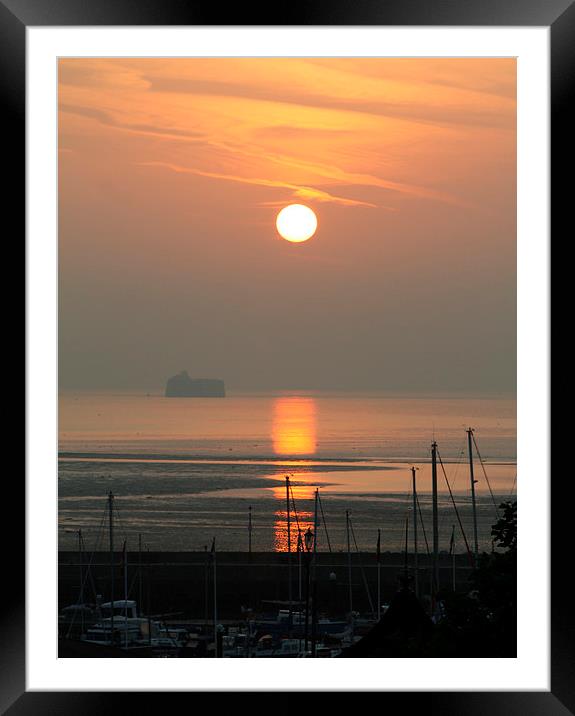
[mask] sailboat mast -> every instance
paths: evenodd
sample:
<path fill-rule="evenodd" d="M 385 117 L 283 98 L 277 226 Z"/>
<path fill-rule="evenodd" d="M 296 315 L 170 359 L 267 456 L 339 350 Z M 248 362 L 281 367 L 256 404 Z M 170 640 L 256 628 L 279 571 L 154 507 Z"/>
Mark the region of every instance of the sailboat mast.
<path fill-rule="evenodd" d="M 317 550 L 318 528 L 318 514 L 319 490 L 317 487 L 315 493 L 314 516 L 314 529 L 313 550 L 312 573 L 312 632 L 311 636 L 312 646 L 312 658 L 316 658 L 317 626 L 317 577 L 316 573 L 317 569 Z"/>
<path fill-rule="evenodd" d="M 208 546 L 204 545 L 204 611 L 204 621 L 206 630 L 208 625 L 209 603 L 209 563 Z"/>
<path fill-rule="evenodd" d="M 438 500 L 437 477 L 437 444 L 434 440 L 431 447 L 432 461 L 432 516 L 433 538 L 433 575 L 434 593 L 438 592 L 439 586 L 439 545 L 438 522 Z M 432 595 L 433 600 L 434 594 Z"/>
<path fill-rule="evenodd" d="M 452 525 L 451 545 L 452 559 L 452 586 L 454 593 L 456 590 L 456 564 L 455 541 L 455 525 Z"/>
<path fill-rule="evenodd" d="M 379 622 L 381 615 L 381 530 L 382 529 L 378 528 L 378 535 L 376 552 L 377 564 L 377 618 Z"/>
<path fill-rule="evenodd" d="M 300 532 L 298 532 L 298 541 L 297 545 L 298 553 L 298 599 L 300 603 L 300 609 L 303 595 L 302 586 L 303 581 L 302 572 L 302 557 L 304 549 L 303 539 Z"/>
<path fill-rule="evenodd" d="M 113 520 L 113 501 L 114 497 L 111 489 L 108 494 L 109 527 L 109 541 L 110 563 L 110 578 L 111 582 L 110 593 L 111 616 L 110 627 L 110 644 L 114 644 L 114 543 Z"/>
<path fill-rule="evenodd" d="M 78 544 L 79 566 L 79 579 L 80 577 L 79 586 L 79 601 L 81 605 L 84 603 L 83 588 L 83 563 L 82 540 L 82 532 L 80 528 L 78 531 Z"/>
<path fill-rule="evenodd" d="M 289 636 L 291 636 L 292 626 L 292 584 L 291 541 L 291 520 L 290 497 L 290 483 L 289 476 L 286 475 L 286 503 L 287 525 L 287 530 L 288 574 L 288 600 L 289 604 L 288 613 L 288 628 Z"/>
<path fill-rule="evenodd" d="M 474 540 L 474 552 L 476 563 L 479 551 L 478 544 L 477 516 L 476 509 L 475 486 L 473 459 L 472 442 L 473 431 L 471 427 L 467 429 L 468 443 L 469 466 L 470 474 L 470 480 L 472 503 L 473 520 Z"/>
<path fill-rule="evenodd" d="M 142 561 L 142 536 L 140 532 L 138 535 L 138 609 L 140 617 L 143 613 L 143 588 Z"/>
<path fill-rule="evenodd" d="M 84 632 L 84 587 L 83 580 L 84 582 L 83 567 L 83 553 L 82 532 L 80 528 L 78 531 L 78 540 L 79 562 L 79 572 L 80 582 L 79 597 L 81 617 L 81 634 L 85 633 Z"/>
<path fill-rule="evenodd" d="M 407 589 L 408 581 L 408 536 L 409 518 L 406 514 L 405 525 L 405 536 L 404 559 L 404 570 L 405 586 Z"/>
<path fill-rule="evenodd" d="M 213 615 L 214 623 L 214 657 L 219 658 L 218 647 L 217 613 L 217 588 L 216 565 L 216 541 L 214 536 L 212 545 L 213 563 L 213 607 L 214 611 Z"/>
<path fill-rule="evenodd" d="M 253 605 L 254 597 L 253 571 L 252 560 L 252 533 L 253 529 L 252 520 L 252 506 L 249 504 L 248 511 L 248 585 L 249 605 Z M 248 655 L 249 657 L 250 628 L 248 619 Z"/>
<path fill-rule="evenodd" d="M 351 556 L 350 535 L 349 510 L 346 510 L 346 527 L 347 543 L 348 565 L 348 578 L 349 596 L 349 600 L 350 618 L 352 618 L 353 610 L 352 582 Z"/>
<path fill-rule="evenodd" d="M 314 502 L 314 535 L 313 550 L 314 558 L 317 551 L 318 527 L 318 516 L 319 494 L 319 490 L 320 489 L 316 488 Z"/>
<path fill-rule="evenodd" d="M 124 540 L 123 551 L 124 591 L 124 615 L 125 619 L 124 630 L 124 639 L 125 647 L 129 646 L 128 645 L 128 630 L 127 626 L 128 612 L 128 607 L 127 603 L 128 595 L 128 570 L 127 547 L 127 542 L 128 541 Z"/>
<path fill-rule="evenodd" d="M 147 563 L 146 574 L 147 578 L 146 582 L 147 600 L 146 598 L 147 608 L 146 610 L 148 614 L 147 620 L 148 626 L 148 644 L 151 645 L 152 637 L 152 625 L 151 612 L 152 604 L 151 600 L 152 580 L 152 572 L 150 562 L 150 553 L 149 546 L 146 546 L 146 565 Z"/>
<path fill-rule="evenodd" d="M 416 597 L 419 597 L 418 574 L 418 531 L 417 508 L 416 472 L 416 468 L 413 466 L 411 467 L 412 475 L 413 521 L 414 551 L 414 588 Z"/>

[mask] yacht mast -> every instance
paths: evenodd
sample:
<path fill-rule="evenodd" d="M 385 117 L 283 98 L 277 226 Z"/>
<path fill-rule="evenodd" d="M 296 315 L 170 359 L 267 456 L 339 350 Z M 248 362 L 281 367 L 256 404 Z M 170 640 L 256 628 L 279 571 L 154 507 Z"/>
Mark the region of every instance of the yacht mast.
<path fill-rule="evenodd" d="M 251 559 L 252 547 L 252 509 L 251 504 L 248 508 L 248 552 Z"/>
<path fill-rule="evenodd" d="M 311 636 L 312 646 L 312 658 L 316 658 L 317 626 L 317 551 L 318 529 L 318 514 L 319 490 L 317 487 L 315 492 L 314 515 L 314 532 L 312 560 L 312 632 Z"/>
<path fill-rule="evenodd" d="M 127 626 L 128 622 L 128 607 L 127 603 L 128 595 L 128 571 L 127 548 L 127 542 L 128 541 L 124 540 L 123 549 L 123 567 L 124 575 L 123 573 L 124 583 L 124 616 L 125 620 L 124 629 L 124 642 L 126 649 L 128 645 L 128 630 Z"/>
<path fill-rule="evenodd" d="M 346 510 L 346 525 L 347 543 L 348 565 L 348 576 L 349 598 L 349 602 L 350 618 L 353 624 L 353 607 L 352 584 L 351 554 L 350 538 L 349 510 Z"/>
<path fill-rule="evenodd" d="M 82 532 L 80 528 L 78 531 L 78 544 L 79 566 L 79 574 L 80 578 L 79 587 L 79 602 L 82 606 L 84 602 L 83 585 L 83 562 L 82 539 Z"/>
<path fill-rule="evenodd" d="M 84 586 L 83 563 L 83 552 L 82 531 L 80 528 L 78 532 L 79 568 L 80 583 L 79 598 L 81 616 L 81 634 L 85 633 L 84 632 Z"/>
<path fill-rule="evenodd" d="M 298 561 L 298 600 L 301 605 L 302 597 L 302 555 L 303 547 L 301 533 L 302 532 L 298 531 L 297 547 Z"/>
<path fill-rule="evenodd" d="M 414 553 L 414 588 L 416 597 L 419 597 L 418 574 L 418 536 L 417 503 L 416 476 L 416 469 L 413 465 L 411 468 L 412 475 L 413 509 Z"/>
<path fill-rule="evenodd" d="M 456 565 L 455 542 L 455 525 L 452 525 L 452 531 L 450 545 L 450 550 L 452 557 L 452 586 L 454 593 L 456 590 Z"/>
<path fill-rule="evenodd" d="M 216 539 L 214 536 L 212 543 L 213 571 L 213 607 L 214 611 L 213 615 L 214 623 L 214 657 L 219 658 L 218 649 L 218 640 L 217 617 L 217 589 L 216 566 Z"/>
<path fill-rule="evenodd" d="M 409 521 L 409 517 L 406 513 L 405 524 L 405 536 L 404 559 L 404 581 L 405 587 L 407 590 L 408 582 L 408 537 Z"/>
<path fill-rule="evenodd" d="M 291 520 L 290 497 L 290 484 L 289 475 L 286 475 L 286 504 L 287 526 L 287 549 L 288 557 L 288 600 L 289 604 L 288 611 L 288 633 L 291 638 L 292 626 L 292 575 L 291 552 Z"/>
<path fill-rule="evenodd" d="M 142 566 L 142 536 L 140 532 L 138 535 L 138 612 L 140 616 L 143 614 L 143 599 Z"/>
<path fill-rule="evenodd" d="M 381 530 L 382 529 L 378 528 L 378 534 L 376 550 L 377 568 L 377 618 L 379 622 L 381 615 Z"/>
<path fill-rule="evenodd" d="M 476 481 L 474 477 L 473 454 L 472 449 L 473 429 L 470 427 L 466 430 L 468 438 L 468 449 L 469 461 L 470 479 L 472 503 L 474 539 L 474 551 L 475 561 L 477 564 L 478 552 L 479 554 L 478 541 L 477 516 L 476 509 L 475 486 Z"/>
<path fill-rule="evenodd" d="M 113 502 L 114 496 L 111 489 L 108 494 L 109 527 L 109 541 L 110 563 L 110 578 L 111 582 L 110 593 L 111 616 L 110 625 L 110 644 L 113 645 L 114 641 L 114 543 L 113 520 Z"/>
<path fill-rule="evenodd" d="M 439 547 L 438 524 L 438 502 L 437 479 L 437 444 L 434 439 L 431 446 L 432 462 L 432 514 L 433 536 L 433 583 L 434 587 L 432 597 L 432 603 L 439 588 Z"/>

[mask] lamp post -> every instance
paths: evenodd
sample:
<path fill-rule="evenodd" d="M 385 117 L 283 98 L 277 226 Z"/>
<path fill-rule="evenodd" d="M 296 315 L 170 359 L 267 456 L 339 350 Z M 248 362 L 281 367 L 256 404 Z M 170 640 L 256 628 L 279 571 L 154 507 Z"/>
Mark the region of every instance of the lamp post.
<path fill-rule="evenodd" d="M 309 614 L 310 581 L 310 572 L 311 552 L 314 542 L 314 532 L 309 526 L 304 535 L 304 545 L 306 553 L 306 586 L 305 609 L 305 622 L 304 645 L 304 650 L 307 654 L 308 646 Z"/>

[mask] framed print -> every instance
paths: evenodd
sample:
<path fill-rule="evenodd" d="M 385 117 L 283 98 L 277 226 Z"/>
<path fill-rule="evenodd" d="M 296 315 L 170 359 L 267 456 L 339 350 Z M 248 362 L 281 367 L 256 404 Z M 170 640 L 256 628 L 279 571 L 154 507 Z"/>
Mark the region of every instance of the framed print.
<path fill-rule="evenodd" d="M 10 714 L 47 710 L 97 712 L 113 697 L 103 691 L 377 691 L 450 713 L 569 713 L 575 706 L 571 681 L 573 620 L 567 591 L 553 587 L 569 554 L 558 504 L 569 505 L 569 484 L 551 494 L 549 412 L 550 218 L 560 227 L 564 183 L 550 204 L 550 131 L 553 137 L 553 172 L 566 162 L 575 14 L 571 2 L 378 3 L 293 5 L 284 16 L 231 9 L 223 24 L 210 7 L 175 3 L 48 3 L 4 1 L 0 4 L 8 130 L 26 149 L 27 357 L 26 594 L 22 554 L 11 539 L 3 621 L 2 707 Z M 21 217 L 25 199 L 14 181 L 5 206 Z M 10 481 L 11 504 L 23 503 L 23 485 Z M 23 168 L 21 151 L 13 162 L 18 176 Z"/>

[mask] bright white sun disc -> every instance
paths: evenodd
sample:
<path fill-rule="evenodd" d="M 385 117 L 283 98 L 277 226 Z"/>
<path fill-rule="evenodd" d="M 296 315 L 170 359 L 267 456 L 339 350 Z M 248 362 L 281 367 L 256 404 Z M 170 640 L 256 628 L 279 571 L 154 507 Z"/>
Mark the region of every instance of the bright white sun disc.
<path fill-rule="evenodd" d="M 276 224 L 277 229 L 281 237 L 291 242 L 302 242 L 307 240 L 313 236 L 317 228 L 317 218 L 313 210 L 304 205 L 298 204 L 292 204 L 283 208 L 277 215 Z"/>

